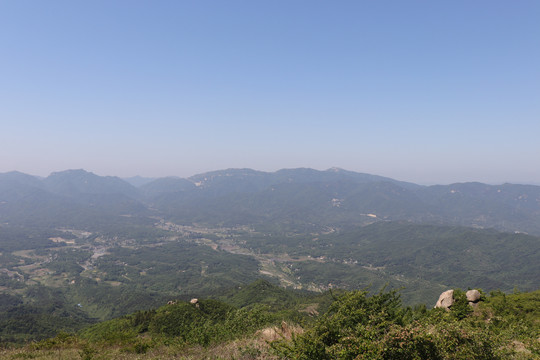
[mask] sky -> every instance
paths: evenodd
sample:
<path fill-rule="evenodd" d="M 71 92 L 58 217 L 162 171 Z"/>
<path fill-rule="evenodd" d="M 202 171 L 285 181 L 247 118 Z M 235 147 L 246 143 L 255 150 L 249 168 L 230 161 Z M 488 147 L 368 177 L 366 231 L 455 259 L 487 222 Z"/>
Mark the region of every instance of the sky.
<path fill-rule="evenodd" d="M 271 172 L 283 168 L 309 167 L 321 170 L 336 167 L 424 184 L 444 184 L 467 181 L 529 183 L 540 184 L 540 1 L 502 1 L 422 1 L 216 0 L 153 1 L 125 0 L 60 1 L 0 0 L 0 172 L 17 171 L 43 176 L 55 171 L 83 168 L 100 175 L 160 177 L 165 176 L 185 177 L 212 170 L 242 167 Z"/>

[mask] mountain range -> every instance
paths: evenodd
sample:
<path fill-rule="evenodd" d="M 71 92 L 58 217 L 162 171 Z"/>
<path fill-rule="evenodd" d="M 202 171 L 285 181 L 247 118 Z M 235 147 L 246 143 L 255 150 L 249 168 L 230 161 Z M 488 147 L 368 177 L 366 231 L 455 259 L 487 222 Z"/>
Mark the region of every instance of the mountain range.
<path fill-rule="evenodd" d="M 104 227 L 117 223 L 132 224 L 158 217 L 183 224 L 195 223 L 224 226 L 250 225 L 256 227 L 275 223 L 289 230 L 316 228 L 358 226 L 380 221 L 409 221 L 414 223 L 456 225 L 540 235 L 540 186 L 511 184 L 491 185 L 474 182 L 445 185 L 424 186 L 380 176 L 360 173 L 334 168 L 323 171 L 302 168 L 265 172 L 248 169 L 228 169 L 195 175 L 188 178 L 167 177 L 155 179 L 133 178 L 124 180 L 118 177 L 100 176 L 84 170 L 70 170 L 53 173 L 44 179 L 17 172 L 0 173 L 0 223 L 57 227 L 62 226 L 75 226 L 82 228 L 90 224 Z"/>
<path fill-rule="evenodd" d="M 73 331 L 91 323 L 161 306 L 172 299 L 188 301 L 193 298 L 225 296 L 238 307 L 249 306 L 245 286 L 261 278 L 291 290 L 296 289 L 309 297 L 307 308 L 314 309 L 311 296 L 332 296 L 333 291 L 367 289 L 373 293 L 384 287 L 399 290 L 404 304 L 434 304 L 440 293 L 454 287 L 506 291 L 532 291 L 538 289 L 540 242 L 540 187 L 531 185 L 466 183 L 427 186 L 334 168 L 324 171 L 303 168 L 264 172 L 248 169 L 232 169 L 209 172 L 187 178 L 169 177 L 155 179 L 100 176 L 84 170 L 71 170 L 56 172 L 45 178 L 14 172 L 0 174 L 0 325 L 0 340 L 19 341 L 53 336 L 57 330 Z M 281 292 L 269 294 L 273 305 L 295 303 Z"/>

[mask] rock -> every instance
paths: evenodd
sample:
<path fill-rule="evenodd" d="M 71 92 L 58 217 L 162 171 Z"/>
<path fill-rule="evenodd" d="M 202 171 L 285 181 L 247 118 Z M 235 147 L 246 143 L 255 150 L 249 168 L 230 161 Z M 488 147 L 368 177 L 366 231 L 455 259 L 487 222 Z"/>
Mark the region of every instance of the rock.
<path fill-rule="evenodd" d="M 479 291 L 477 290 L 470 290 L 466 292 L 466 297 L 469 303 L 477 303 L 479 300 L 480 302 L 481 295 Z"/>
<path fill-rule="evenodd" d="M 303 333 L 303 329 L 299 327 L 290 325 L 283 321 L 282 320 L 281 327 L 278 328 L 277 326 L 270 327 L 257 331 L 256 334 L 259 338 L 267 342 L 270 342 L 278 340 L 287 339 L 291 339 L 295 334 L 299 334 Z"/>
<path fill-rule="evenodd" d="M 443 308 L 447 310 L 453 305 L 455 301 L 453 297 L 454 293 L 454 290 L 447 290 L 441 294 L 435 306 L 437 308 Z M 477 304 L 481 299 L 481 293 L 477 290 L 468 290 L 465 295 L 469 304 L 474 307 L 478 305 Z"/>
<path fill-rule="evenodd" d="M 269 342 L 276 341 L 274 340 L 279 340 L 281 337 L 276 327 L 270 327 L 258 331 L 256 334 L 257 335 L 263 340 Z"/>
<path fill-rule="evenodd" d="M 514 340 L 510 345 L 512 348 L 513 346 L 514 351 L 519 352 L 530 354 L 531 354 L 531 351 L 526 348 L 524 343 L 520 342 L 521 341 Z"/>
<path fill-rule="evenodd" d="M 435 306 L 437 308 L 443 308 L 447 310 L 453 305 L 454 301 L 453 296 L 454 290 L 447 290 L 441 294 Z"/>

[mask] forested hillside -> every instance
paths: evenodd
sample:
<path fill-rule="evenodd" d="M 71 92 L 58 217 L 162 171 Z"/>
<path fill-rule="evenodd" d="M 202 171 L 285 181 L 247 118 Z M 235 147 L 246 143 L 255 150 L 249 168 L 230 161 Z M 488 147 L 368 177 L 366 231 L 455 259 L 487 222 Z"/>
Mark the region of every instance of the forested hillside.
<path fill-rule="evenodd" d="M 88 327 L 76 334 L 62 333 L 53 338 L 19 348 L 0 348 L 0 357 L 8 359 L 26 358 L 45 359 L 60 358 L 179 359 L 353 359 L 358 357 L 376 359 L 532 359 L 540 357 L 540 347 L 538 343 L 540 292 L 509 294 L 495 292 L 483 294 L 477 304 L 470 305 L 460 289 L 454 291 L 455 302 L 449 310 L 402 306 L 398 293 L 382 291 L 371 296 L 365 291 L 327 293 L 320 296 L 301 294 L 283 290 L 264 282 L 256 282 L 243 291 L 237 291 L 233 297 L 257 299 L 239 307 L 226 302 L 208 299 L 193 299 L 189 302 L 175 301 L 161 307 L 138 312 Z M 277 298 L 288 306 L 271 306 Z"/>
<path fill-rule="evenodd" d="M 448 185 L 422 186 L 379 176 L 357 173 L 335 168 L 324 171 L 309 169 L 290 169 L 269 173 L 246 169 L 233 169 L 217 171 L 193 176 L 187 179 L 175 178 L 163 178 L 144 183 L 138 188 L 117 177 L 102 177 L 79 169 L 53 173 L 44 180 L 16 172 L 0 174 L 0 222 L 12 224 L 50 226 L 105 227 L 120 223 L 130 224 L 143 222 L 145 218 L 158 216 L 184 225 L 198 223 L 214 226 L 236 226 L 240 225 L 263 226 L 273 223 L 296 231 L 307 228 L 320 229 L 325 226 L 345 227 L 352 224 L 365 224 L 382 220 L 404 220 L 419 223 L 443 224 L 489 228 L 513 232 L 517 231 L 540 235 L 540 187 L 530 185 L 465 183 Z"/>
<path fill-rule="evenodd" d="M 473 183 L 442 186 L 422 186 L 377 176 L 332 169 L 325 171 L 293 169 L 268 173 L 245 169 L 232 169 L 197 175 L 187 179 L 167 178 L 143 181 L 136 187 L 117 177 L 103 177 L 81 170 L 60 172 L 43 179 L 15 172 L 0 175 L 0 341 L 20 344 L 53 336 L 60 331 L 74 333 L 96 323 L 159 307 L 170 301 L 188 301 L 193 298 L 220 300 L 238 309 L 268 308 L 300 326 L 325 312 L 330 302 L 327 294 L 364 289 L 372 296 L 384 288 L 388 291 L 398 290 L 403 304 L 433 306 L 441 292 L 449 288 L 479 288 L 487 292 L 535 291 L 540 287 L 540 231 L 540 187 L 508 184 L 498 186 Z M 258 280 L 258 291 L 253 292 L 251 283 Z"/>

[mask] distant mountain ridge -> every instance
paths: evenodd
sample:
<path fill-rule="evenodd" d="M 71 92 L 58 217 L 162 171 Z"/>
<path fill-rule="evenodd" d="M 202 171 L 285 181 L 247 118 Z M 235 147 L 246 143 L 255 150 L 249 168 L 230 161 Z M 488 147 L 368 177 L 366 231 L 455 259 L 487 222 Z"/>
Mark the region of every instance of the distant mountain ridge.
<path fill-rule="evenodd" d="M 83 228 L 93 225 L 117 224 L 127 221 L 120 216 L 126 214 L 148 214 L 146 207 L 139 199 L 139 190 L 117 177 L 102 177 L 81 169 L 56 172 L 43 179 L 22 173 L 14 172 L 0 174 L 0 223 L 30 226 L 55 227 L 64 226 L 77 226 Z"/>
<path fill-rule="evenodd" d="M 43 179 L 18 172 L 0 173 L 0 223 L 38 221 L 54 224 L 72 224 L 76 218 L 83 222 L 85 217 L 98 218 L 105 222 L 126 221 L 125 216 L 149 217 L 153 214 L 181 223 L 203 223 L 226 226 L 280 223 L 290 227 L 302 226 L 342 226 L 367 224 L 382 220 L 405 220 L 417 223 L 446 224 L 487 228 L 513 232 L 517 231 L 540 235 L 540 186 L 507 184 L 493 185 L 472 182 L 447 185 L 424 186 L 380 176 L 360 173 L 334 168 L 323 171 L 305 168 L 266 172 L 249 169 L 230 169 L 214 171 L 183 178 L 168 177 L 152 180 L 143 178 L 138 187 L 118 177 L 96 175 L 81 169 L 56 172 Z"/>
<path fill-rule="evenodd" d="M 134 197 L 138 197 L 138 192 L 134 186 L 123 180 L 118 177 L 108 176 L 99 176 L 81 169 L 76 170 L 68 170 L 60 172 L 55 172 L 51 174 L 43 180 L 46 189 L 54 193 L 66 196 L 74 196 L 82 194 L 123 194 L 127 196 Z"/>
<path fill-rule="evenodd" d="M 186 300 L 219 294 L 232 305 L 256 309 L 259 303 L 285 312 L 297 306 L 300 299 L 263 281 L 247 284 L 261 278 L 288 287 L 306 290 L 381 288 L 402 289 L 402 298 L 410 304 L 428 301 L 433 304 L 439 294 L 450 287 L 478 287 L 488 291 L 534 290 L 538 288 L 540 244 L 540 187 L 529 185 L 465 183 L 447 185 L 423 186 L 378 176 L 341 170 L 285 169 L 270 173 L 247 169 L 227 169 L 182 178 L 168 177 L 142 182 L 137 186 L 115 176 L 100 176 L 81 169 L 58 172 L 41 178 L 17 172 L 0 174 L 0 285 L 9 291 L 1 300 L 0 323 L 7 329 L 15 323 L 23 337 L 30 327 L 38 334 L 46 334 L 50 322 L 75 328 L 96 318 L 105 319 L 161 305 L 175 299 Z M 313 307 L 312 300 L 301 306 L 312 314 L 323 309 Z M 43 300 L 54 301 L 54 308 L 42 306 Z M 9 331 L 0 332 L 0 336 L 18 332 Z"/>

